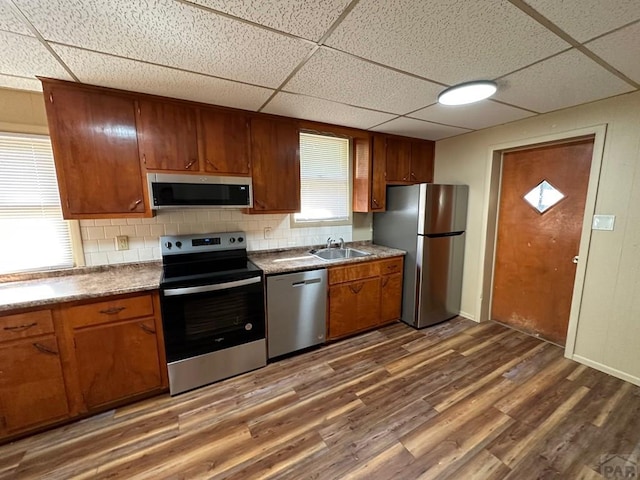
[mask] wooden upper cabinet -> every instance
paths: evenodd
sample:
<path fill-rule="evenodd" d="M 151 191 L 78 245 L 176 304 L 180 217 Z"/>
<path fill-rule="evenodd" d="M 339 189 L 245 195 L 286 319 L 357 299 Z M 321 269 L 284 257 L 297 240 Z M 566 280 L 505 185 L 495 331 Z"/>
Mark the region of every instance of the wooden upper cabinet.
<path fill-rule="evenodd" d="M 384 211 L 386 207 L 386 146 L 384 136 L 375 135 L 371 138 L 353 138 L 354 154 L 353 205 L 353 212 L 369 212 Z"/>
<path fill-rule="evenodd" d="M 433 182 L 434 158 L 434 142 L 428 141 L 413 141 L 411 147 L 411 170 L 410 177 L 412 182 L 423 183 L 428 183 Z"/>
<path fill-rule="evenodd" d="M 204 109 L 200 110 L 199 129 L 199 135 L 201 150 L 201 165 L 204 171 L 214 174 L 249 175 L 250 171 L 250 145 L 249 120 L 246 115 L 213 109 Z"/>
<path fill-rule="evenodd" d="M 387 137 L 386 160 L 386 167 L 387 171 L 386 182 L 393 183 L 406 184 L 432 182 L 433 178 L 434 146 L 434 142 L 425 140 L 414 140 L 403 138 Z"/>
<path fill-rule="evenodd" d="M 43 89 L 64 217 L 68 219 L 87 218 L 133 217 L 150 216 L 151 212 L 147 209 L 138 151 L 135 108 L 134 101 L 130 98 L 113 94 L 67 86 L 56 82 L 43 80 Z"/>
<path fill-rule="evenodd" d="M 256 117 L 251 119 L 251 158 L 254 207 L 248 212 L 253 213 L 290 213 L 300 211 L 300 171 L 299 148 L 299 130 L 297 122 L 277 119 L 270 119 L 262 117 Z"/>
<path fill-rule="evenodd" d="M 140 157 L 148 170 L 188 171 L 199 171 L 196 112 L 195 108 L 177 103 L 143 99 L 137 101 L 138 125 L 138 137 Z"/>

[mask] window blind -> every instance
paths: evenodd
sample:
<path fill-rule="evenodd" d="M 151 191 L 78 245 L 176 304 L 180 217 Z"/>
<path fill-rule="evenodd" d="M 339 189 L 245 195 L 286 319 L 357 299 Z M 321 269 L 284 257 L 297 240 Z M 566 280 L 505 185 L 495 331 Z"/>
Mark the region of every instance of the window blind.
<path fill-rule="evenodd" d="M 340 138 L 304 133 L 300 133 L 301 212 L 294 215 L 295 222 L 343 221 L 350 219 L 349 184 L 349 140 Z"/>
<path fill-rule="evenodd" d="M 73 266 L 73 253 L 68 222 L 63 220 L 50 140 L 47 136 L 0 133 L 0 233 L 0 274 L 68 267 Z"/>

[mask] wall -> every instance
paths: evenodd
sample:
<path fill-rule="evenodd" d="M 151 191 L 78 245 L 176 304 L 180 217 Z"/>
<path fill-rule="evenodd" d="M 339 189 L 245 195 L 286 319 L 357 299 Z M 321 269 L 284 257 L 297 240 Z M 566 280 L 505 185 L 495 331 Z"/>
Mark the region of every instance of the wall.
<path fill-rule="evenodd" d="M 154 218 L 145 219 L 80 220 L 80 227 L 87 265 L 95 265 L 154 260 L 160 259 L 159 236 L 181 234 L 217 232 L 244 231 L 247 235 L 247 250 L 260 250 L 324 244 L 330 236 L 337 240 L 341 237 L 346 241 L 371 239 L 371 231 L 367 227 L 367 216 L 354 214 L 354 226 L 291 228 L 289 216 L 280 214 L 246 215 L 239 210 L 227 209 L 189 209 L 191 210 L 160 211 Z M 129 235 L 129 250 L 115 251 L 115 235 Z M 265 238 L 265 228 L 271 228 L 271 233 Z"/>
<path fill-rule="evenodd" d="M 435 181 L 470 184 L 470 198 L 463 289 L 462 310 L 466 316 L 476 319 L 481 299 L 483 266 L 484 260 L 483 243 L 486 233 L 491 157 L 494 146 L 511 142 L 520 142 L 524 145 L 535 143 L 538 137 L 604 124 L 607 129 L 594 213 L 616 215 L 615 231 L 592 231 L 588 257 L 580 262 L 587 261 L 582 300 L 577 321 L 577 331 L 574 358 L 640 385 L 640 349 L 637 342 L 640 337 L 640 92 L 629 94 L 520 121 L 436 142 Z"/>
<path fill-rule="evenodd" d="M 48 128 L 43 95 L 39 93 L 13 90 L 0 88 L 0 131 L 9 132 L 40 134 L 48 134 Z"/>

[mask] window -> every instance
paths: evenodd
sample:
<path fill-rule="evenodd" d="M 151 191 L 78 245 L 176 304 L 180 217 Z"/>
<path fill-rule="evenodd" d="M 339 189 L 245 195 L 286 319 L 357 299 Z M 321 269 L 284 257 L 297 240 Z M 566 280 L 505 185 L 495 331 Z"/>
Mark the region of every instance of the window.
<path fill-rule="evenodd" d="M 63 220 L 50 140 L 47 136 L 0 133 L 0 233 L 0 274 L 68 267 L 73 267 L 74 261 L 69 223 Z"/>
<path fill-rule="evenodd" d="M 305 226 L 332 223 L 350 223 L 350 215 L 351 207 L 350 200 L 349 149 L 350 143 L 349 139 L 333 137 L 307 133 L 300 133 L 301 203 L 301 212 L 293 215 L 293 223 L 297 226 Z"/>

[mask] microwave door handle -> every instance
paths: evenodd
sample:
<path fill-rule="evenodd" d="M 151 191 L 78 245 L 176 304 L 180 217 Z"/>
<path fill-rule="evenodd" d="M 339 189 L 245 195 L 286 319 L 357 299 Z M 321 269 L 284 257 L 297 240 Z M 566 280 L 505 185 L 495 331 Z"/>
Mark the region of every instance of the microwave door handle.
<path fill-rule="evenodd" d="M 163 291 L 165 296 L 176 296 L 207 292 L 225 290 L 244 286 L 262 282 L 261 277 L 253 277 L 253 278 L 217 284 L 201 286 L 170 289 L 164 289 Z"/>

